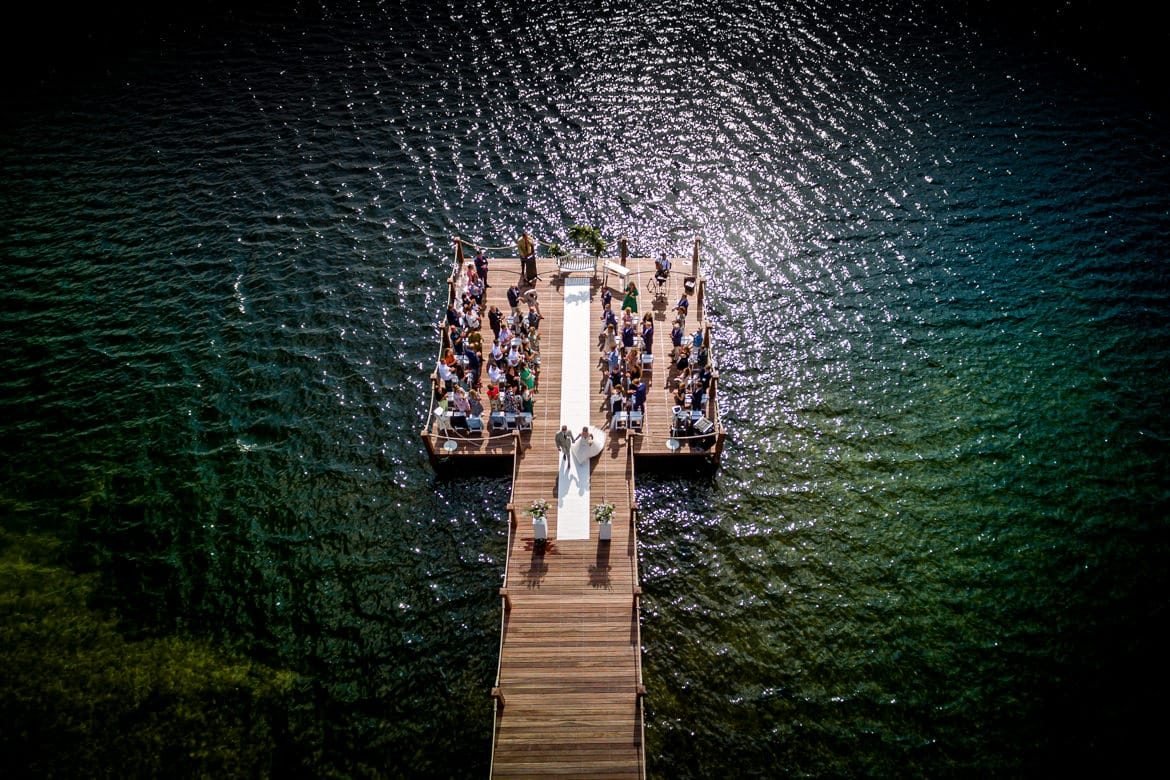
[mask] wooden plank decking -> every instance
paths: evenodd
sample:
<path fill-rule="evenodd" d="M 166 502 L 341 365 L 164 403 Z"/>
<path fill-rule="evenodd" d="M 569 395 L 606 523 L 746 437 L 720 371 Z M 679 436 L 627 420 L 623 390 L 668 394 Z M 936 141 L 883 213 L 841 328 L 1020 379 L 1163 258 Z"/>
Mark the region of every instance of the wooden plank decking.
<path fill-rule="evenodd" d="M 690 259 L 675 258 L 673 270 L 665 286 L 655 295 L 649 292 L 647 282 L 654 274 L 654 264 L 651 258 L 628 258 L 629 278 L 637 283 L 641 292 L 639 317 L 649 310 L 655 319 L 654 364 L 648 375 L 650 385 L 642 434 L 631 437 L 636 460 L 662 462 L 669 468 L 673 458 L 681 468 L 690 467 L 696 459 L 717 465 L 724 443 L 716 392 L 711 392 L 704 414 L 717 425 L 713 444 L 685 439 L 678 450 L 669 449 L 673 401 L 666 389 L 678 372 L 669 362 L 670 337 L 675 305 L 684 295 L 684 282 L 690 272 Z M 544 317 L 540 327 L 543 347 L 540 389 L 532 433 L 521 433 L 522 448 L 541 435 L 537 422 L 558 411 L 560 402 L 559 386 L 553 387 L 561 371 L 559 348 L 562 336 L 562 280 L 552 259 L 539 259 L 540 278 L 535 286 L 523 289 L 536 289 Z M 513 435 L 492 435 L 490 429 L 481 434 L 440 435 L 431 419 L 422 434 L 433 462 L 437 465 L 469 459 L 510 457 L 516 445 Z M 493 259 L 485 305 L 497 305 L 505 314 L 510 310 L 505 290 L 520 277 L 519 262 L 516 258 Z M 602 265 L 594 276 L 591 291 L 590 343 L 594 360 L 601 356 L 600 293 L 606 276 Z M 695 291 L 688 295 L 690 310 L 686 320 L 686 333 L 709 328 L 704 311 L 703 284 L 697 281 Z M 601 393 L 594 392 L 595 412 L 593 424 L 603 427 L 609 423 Z M 620 280 L 611 273 L 607 282 L 614 295 L 613 305 L 617 313 L 622 297 Z M 492 336 L 485 319 L 483 330 L 485 352 L 490 347 Z M 444 442 L 453 442 L 455 449 L 449 452 L 441 449 Z M 594 374 L 599 392 L 603 378 L 600 372 Z M 552 434 L 560 427 L 557 420 Z M 627 435 L 618 434 L 623 443 Z M 718 369 L 714 371 L 717 387 Z"/>
<path fill-rule="evenodd" d="M 558 540 L 557 483 L 561 463 L 554 441 L 560 422 L 563 317 L 562 279 L 552 260 L 539 260 L 540 277 L 534 286 L 541 304 L 541 370 L 531 432 L 450 438 L 431 429 L 422 432 L 433 460 L 457 463 L 480 457 L 512 457 L 513 479 L 505 577 L 500 593 L 503 605 L 492 751 L 492 777 L 645 777 L 637 551 L 634 469 L 639 456 L 687 459 L 689 455 L 710 456 L 708 449 L 668 449 L 672 403 L 664 389 L 669 375 L 670 325 L 690 264 L 677 261 L 669 283 L 657 298 L 644 289 L 654 267 L 652 260 L 630 258 L 630 276 L 642 290 L 639 313 L 654 313 L 656 362 L 651 372 L 644 434 L 609 431 L 605 448 L 590 466 L 590 504 L 612 503 L 615 507 L 611 541 L 599 541 L 597 524 L 591 521 L 588 540 Z M 486 300 L 508 313 L 506 290 L 521 274 L 516 259 L 492 259 Z M 590 363 L 596 365 L 602 344 L 600 295 L 605 268 L 592 277 L 590 310 Z M 591 372 L 591 425 L 604 429 L 609 424 L 600 370 Z M 528 509 L 538 498 L 548 502 L 548 542 L 535 541 Z M 700 284 L 691 297 L 688 331 L 703 326 Z M 615 312 L 621 301 L 620 279 L 611 273 Z M 718 421 L 714 391 L 706 414 Z M 493 337 L 484 319 L 485 353 Z M 455 440 L 454 451 L 441 449 L 442 441 Z M 720 430 L 716 457 L 723 444 Z"/>

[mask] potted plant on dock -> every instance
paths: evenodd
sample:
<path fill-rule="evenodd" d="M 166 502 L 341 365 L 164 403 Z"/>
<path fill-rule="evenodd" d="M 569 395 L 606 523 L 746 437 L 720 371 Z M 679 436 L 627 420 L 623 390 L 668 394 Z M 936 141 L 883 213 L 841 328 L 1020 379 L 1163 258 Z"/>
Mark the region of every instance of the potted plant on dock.
<path fill-rule="evenodd" d="M 593 511 L 594 519 L 599 523 L 599 540 L 604 541 L 609 541 L 612 537 L 612 518 L 615 506 L 611 503 L 603 503 L 595 506 Z"/>
<path fill-rule="evenodd" d="M 548 536 L 547 523 L 547 516 L 548 502 L 542 499 L 538 499 L 533 501 L 530 507 L 529 513 L 532 519 L 534 534 L 534 539 L 538 542 L 546 541 Z"/>

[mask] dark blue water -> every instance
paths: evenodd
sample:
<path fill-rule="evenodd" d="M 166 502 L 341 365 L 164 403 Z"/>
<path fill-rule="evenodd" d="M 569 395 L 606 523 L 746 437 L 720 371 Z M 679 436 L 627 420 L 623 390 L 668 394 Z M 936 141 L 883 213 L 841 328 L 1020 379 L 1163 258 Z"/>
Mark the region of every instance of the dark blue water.
<path fill-rule="evenodd" d="M 1167 630 L 1170 346 L 1167 117 L 1127 62 L 1046 36 L 1043 15 L 1021 24 L 898 2 L 839 5 L 809 0 L 798 3 L 606 3 L 581 11 L 556 3 L 448 3 L 422 10 L 381 3 L 183 18 L 129 35 L 94 68 L 67 70 L 7 117 L 0 146 L 3 351 L 0 355 L 0 489 L 5 527 L 58 535 L 101 575 L 103 605 L 117 609 L 129 634 L 199 636 L 300 676 L 315 734 L 312 774 L 480 777 L 488 770 L 507 488 L 505 478 L 436 479 L 419 443 L 452 234 L 498 246 L 524 226 L 547 240 L 584 221 L 647 252 L 703 238 L 730 446 L 715 478 L 640 478 L 648 762 L 652 777 L 1029 775 L 1132 768 L 1151 752 L 1166 691 L 1157 637 Z"/>

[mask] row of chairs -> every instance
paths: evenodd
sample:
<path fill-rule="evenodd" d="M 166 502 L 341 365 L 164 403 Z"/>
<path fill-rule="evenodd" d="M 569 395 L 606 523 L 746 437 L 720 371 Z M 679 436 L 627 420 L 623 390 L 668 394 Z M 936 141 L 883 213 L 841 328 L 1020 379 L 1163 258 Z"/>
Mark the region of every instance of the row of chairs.
<path fill-rule="evenodd" d="M 532 414 L 527 412 L 512 413 L 508 412 L 492 412 L 489 419 L 492 433 L 505 432 L 512 430 L 527 431 L 532 431 Z"/>
<path fill-rule="evenodd" d="M 617 411 L 613 415 L 611 428 L 614 430 L 623 430 L 628 429 L 642 432 L 644 415 L 642 411 Z"/>
<path fill-rule="evenodd" d="M 631 429 L 639 431 L 643 430 L 644 413 L 639 410 L 625 411 L 623 399 L 620 394 L 615 393 L 610 400 L 611 430 L 620 430 Z"/>
<path fill-rule="evenodd" d="M 435 417 L 439 434 L 447 435 L 458 434 L 480 434 L 484 429 L 483 417 L 466 415 L 457 411 L 447 412 L 436 410 Z M 511 430 L 532 431 L 532 414 L 525 412 L 514 413 L 506 412 L 492 412 L 489 417 L 489 423 L 492 433 L 505 433 Z"/>
<path fill-rule="evenodd" d="M 707 437 L 714 433 L 714 423 L 710 420 L 699 410 L 688 410 L 675 405 L 672 411 L 673 418 L 672 427 L 672 434 L 678 436 L 690 436 L 694 435 Z"/>

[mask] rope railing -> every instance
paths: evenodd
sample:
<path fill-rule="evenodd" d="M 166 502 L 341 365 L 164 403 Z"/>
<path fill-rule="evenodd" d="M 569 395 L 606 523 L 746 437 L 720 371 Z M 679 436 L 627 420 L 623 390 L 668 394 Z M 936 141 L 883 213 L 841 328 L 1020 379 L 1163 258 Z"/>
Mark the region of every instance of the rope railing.
<path fill-rule="evenodd" d="M 500 439 L 509 438 L 519 433 L 519 431 L 514 429 L 499 433 L 492 433 L 489 431 L 485 431 L 481 434 L 470 434 L 466 435 L 459 433 L 433 432 L 428 429 L 426 434 L 436 438 L 441 437 L 454 440 L 473 442 L 489 442 Z"/>
<path fill-rule="evenodd" d="M 633 439 L 627 439 L 627 462 L 630 508 L 630 527 L 634 548 L 632 581 L 634 589 L 633 618 L 635 625 L 635 686 L 637 702 L 638 724 L 642 749 L 639 753 L 640 767 L 640 776 L 644 779 L 646 774 L 645 763 L 645 718 L 644 697 L 645 691 L 642 664 L 642 657 L 640 615 L 641 590 L 637 559 L 637 525 L 638 513 L 636 501 L 636 491 L 633 455 Z"/>
<path fill-rule="evenodd" d="M 510 239 L 509 243 L 499 246 L 489 245 L 477 240 L 468 239 L 456 236 L 465 246 L 475 250 L 494 251 L 498 252 L 507 251 L 512 251 L 516 249 L 515 241 Z M 617 247 L 624 238 L 628 244 L 632 241 L 626 236 L 611 237 L 603 237 L 608 247 Z M 563 246 L 566 242 L 558 241 L 547 241 L 533 237 L 534 244 L 547 248 L 553 245 Z M 423 237 L 431 241 L 441 243 L 451 240 L 452 236 L 439 236 L 428 233 L 422 233 Z M 693 260 L 694 251 L 687 255 L 671 255 L 672 261 L 680 261 Z M 665 251 L 665 246 L 652 253 L 657 255 L 659 251 Z"/>
<path fill-rule="evenodd" d="M 427 416 L 425 432 L 429 434 L 434 423 L 433 417 L 436 406 L 437 380 L 436 372 L 438 364 L 441 361 L 446 342 L 446 329 L 439 325 L 438 349 L 431 375 L 431 390 L 429 404 L 427 410 Z M 453 262 L 453 272 L 447 281 L 448 287 L 447 306 L 453 305 L 454 297 L 453 284 L 459 273 L 458 249 Z"/>
<path fill-rule="evenodd" d="M 519 433 L 512 432 L 516 441 L 513 456 L 512 488 L 509 496 L 504 575 L 501 588 L 501 612 L 495 683 L 493 687 L 493 713 L 492 760 L 494 765 L 494 758 L 500 709 L 504 706 L 504 697 L 500 687 L 503 652 L 508 614 L 510 610 L 510 597 L 507 590 L 508 584 L 507 574 L 510 566 L 511 553 L 514 540 L 513 530 L 515 523 L 515 487 L 518 475 L 520 455 Z"/>

